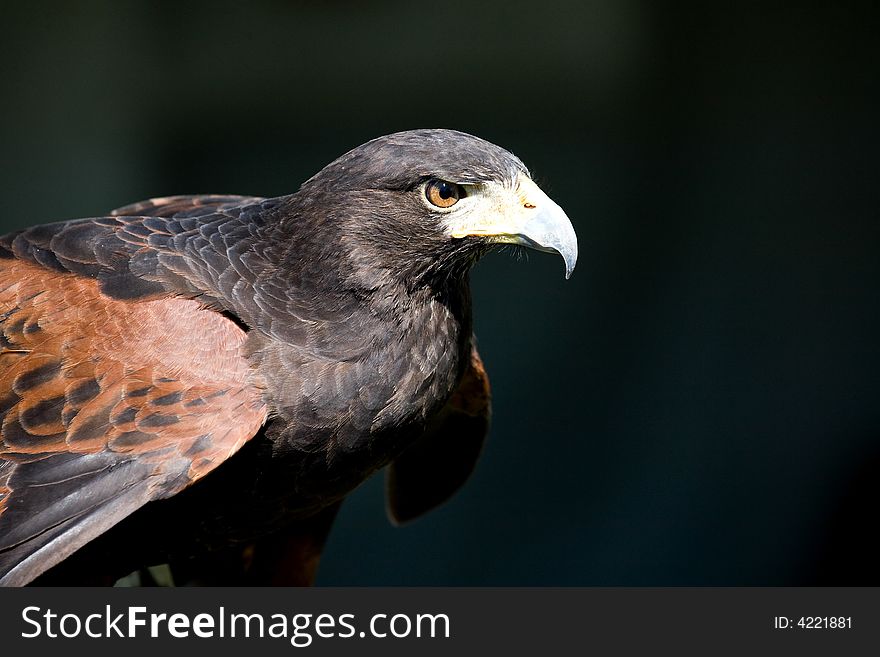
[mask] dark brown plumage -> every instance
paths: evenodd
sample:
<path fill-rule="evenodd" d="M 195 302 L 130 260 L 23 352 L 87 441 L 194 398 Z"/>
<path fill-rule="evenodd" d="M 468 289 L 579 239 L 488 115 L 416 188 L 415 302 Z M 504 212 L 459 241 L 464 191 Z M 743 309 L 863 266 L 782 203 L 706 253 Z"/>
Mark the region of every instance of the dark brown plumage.
<path fill-rule="evenodd" d="M 443 129 L 392 134 L 365 144 L 327 166 L 291 196 L 269 199 L 232 196 L 169 197 L 128 206 L 103 217 L 33 227 L 0 239 L 0 581 L 6 585 L 81 581 L 108 582 L 134 569 L 167 560 L 185 580 L 204 583 L 308 584 L 339 502 L 361 481 L 390 462 L 388 500 L 391 519 L 407 522 L 447 499 L 470 474 L 487 431 L 490 405 L 488 380 L 473 343 L 468 268 L 495 244 L 511 242 L 562 253 L 569 274 L 576 258 L 576 241 L 568 219 L 531 181 L 523 164 L 510 153 L 475 137 Z"/>

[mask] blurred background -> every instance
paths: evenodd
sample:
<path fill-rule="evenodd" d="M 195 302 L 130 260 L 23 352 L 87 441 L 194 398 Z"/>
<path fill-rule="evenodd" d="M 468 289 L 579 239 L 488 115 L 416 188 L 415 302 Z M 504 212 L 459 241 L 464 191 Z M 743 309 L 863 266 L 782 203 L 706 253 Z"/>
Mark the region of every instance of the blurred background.
<path fill-rule="evenodd" d="M 878 182 L 880 44 L 871 5 L 621 1 L 436 3 L 278 2 L 100 3 L 4 3 L 0 8 L 0 183 L 2 231 L 60 219 L 96 215 L 144 197 L 185 193 L 287 194 L 334 157 L 375 136 L 415 127 L 452 127 L 482 136 L 517 153 L 572 219 L 580 239 L 579 267 L 566 283 L 560 258 L 531 252 L 525 260 L 494 253 L 473 274 L 477 333 L 494 388 L 494 426 L 475 476 L 449 504 L 405 528 L 391 528 L 384 515 L 381 476 L 368 481 L 343 505 L 318 576 L 322 585 L 747 585 L 878 584 L 880 544 L 874 530 L 880 498 L 880 190 Z"/>

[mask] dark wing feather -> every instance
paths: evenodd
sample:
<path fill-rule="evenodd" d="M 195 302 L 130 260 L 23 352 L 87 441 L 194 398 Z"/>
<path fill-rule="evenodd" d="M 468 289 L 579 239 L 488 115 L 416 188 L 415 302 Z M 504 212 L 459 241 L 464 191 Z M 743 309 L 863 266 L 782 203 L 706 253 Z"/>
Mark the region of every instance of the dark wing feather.
<path fill-rule="evenodd" d="M 265 198 L 233 195 L 204 194 L 206 195 L 183 195 L 153 198 L 124 206 L 109 213 L 113 216 L 146 216 L 168 218 L 179 218 L 199 216 L 241 206 L 262 203 Z"/>
<path fill-rule="evenodd" d="M 259 387 L 241 351 L 246 334 L 231 321 L 194 300 L 170 298 L 131 302 L 105 296 L 97 279 L 8 257 L 0 259 L 0 508 L 0 584 L 23 585 L 150 500 L 171 496 L 215 468 L 258 431 L 267 416 Z M 75 249 L 59 249 L 53 252 L 73 257 Z"/>
<path fill-rule="evenodd" d="M 114 299 L 147 300 L 173 295 L 196 299 L 211 308 L 231 314 L 250 328 L 257 328 L 271 338 L 296 345 L 314 355 L 349 361 L 370 351 L 364 340 L 364 322 L 381 322 L 367 312 L 353 318 L 358 306 L 338 283 L 351 273 L 347 265 L 340 269 L 328 252 L 334 249 L 333 227 L 322 223 L 320 213 L 291 230 L 287 204 L 291 197 L 264 199 L 210 196 L 155 199 L 117 210 L 113 216 L 83 219 L 34 227 L 0 238 L 0 251 L 63 272 L 72 272 L 98 280 L 102 293 Z M 299 249 L 298 258 L 321 266 L 284 269 L 289 249 L 296 245 L 294 235 L 309 230 L 330 230 L 313 251 Z M 140 210 L 161 216 L 130 215 Z"/>
<path fill-rule="evenodd" d="M 206 305 L 233 313 L 251 326 L 259 313 L 254 298 L 254 283 L 269 264 L 262 250 L 283 248 L 278 241 L 259 239 L 272 210 L 281 200 L 238 197 L 201 196 L 153 199 L 119 209 L 111 216 L 75 220 L 37 226 L 0 237 L 0 253 L 62 272 L 69 272 L 96 279 L 100 284 L 102 293 L 113 299 L 144 300 L 176 295 L 199 299 Z M 131 215 L 136 210 L 154 213 L 150 215 Z"/>
<path fill-rule="evenodd" d="M 94 537 L 100 535 L 151 499 L 148 468 L 132 459 L 122 460 L 111 454 L 97 454 L 83 455 L 57 454 L 34 463 L 16 464 L 6 463 L 15 487 L 12 508 L 6 510 L 0 518 L 0 571 L 0 584 L 7 586 L 24 585 L 53 565 L 62 561 Z M 60 467 L 65 467 L 73 473 L 70 479 L 55 479 Z"/>
<path fill-rule="evenodd" d="M 491 413 L 491 394 L 488 377 L 475 347 L 472 351 L 470 365 L 452 396 L 444 407 L 430 422 L 424 434 L 389 465 L 386 474 L 386 504 L 389 517 L 396 525 L 411 521 L 445 502 L 464 484 L 471 474 L 481 453 L 488 431 Z"/>

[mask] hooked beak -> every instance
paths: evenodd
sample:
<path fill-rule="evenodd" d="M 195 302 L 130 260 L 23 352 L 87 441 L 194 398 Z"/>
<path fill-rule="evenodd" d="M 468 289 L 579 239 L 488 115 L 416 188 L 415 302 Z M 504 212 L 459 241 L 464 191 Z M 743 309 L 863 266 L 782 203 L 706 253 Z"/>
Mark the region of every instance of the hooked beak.
<path fill-rule="evenodd" d="M 488 187 L 482 190 L 480 204 L 450 225 L 452 237 L 478 236 L 489 237 L 492 242 L 518 244 L 541 251 L 560 253 L 565 263 L 565 278 L 569 279 L 577 261 L 577 238 L 571 222 L 563 210 L 551 199 L 525 174 L 520 174 L 515 189 Z"/>

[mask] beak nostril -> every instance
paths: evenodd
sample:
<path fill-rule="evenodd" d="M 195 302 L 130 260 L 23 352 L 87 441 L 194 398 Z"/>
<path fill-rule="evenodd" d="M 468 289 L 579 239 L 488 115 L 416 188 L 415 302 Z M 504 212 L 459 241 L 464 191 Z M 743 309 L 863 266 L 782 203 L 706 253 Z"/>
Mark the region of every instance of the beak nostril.
<path fill-rule="evenodd" d="M 536 206 L 534 204 L 527 202 L 525 203 L 524 204 L 524 208 L 527 209 L 534 209 Z"/>

